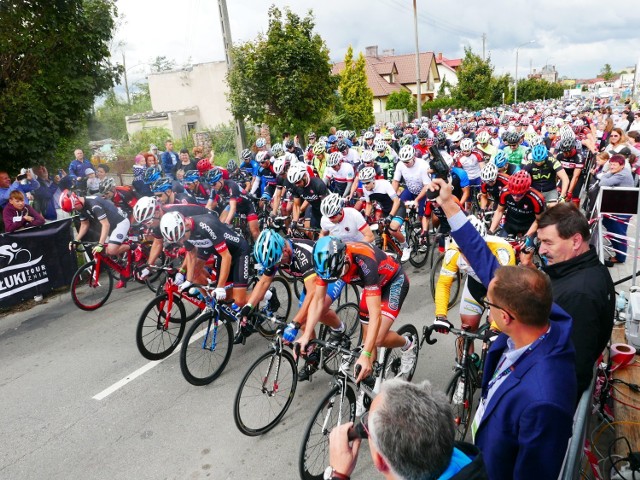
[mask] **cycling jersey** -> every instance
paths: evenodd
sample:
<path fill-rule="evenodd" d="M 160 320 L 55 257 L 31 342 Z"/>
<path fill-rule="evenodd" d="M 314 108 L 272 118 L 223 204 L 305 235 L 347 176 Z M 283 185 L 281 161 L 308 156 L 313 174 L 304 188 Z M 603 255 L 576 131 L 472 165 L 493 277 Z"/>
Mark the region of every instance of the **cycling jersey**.
<path fill-rule="evenodd" d="M 259 164 L 254 160 L 250 160 L 247 162 L 242 162 L 239 167 L 240 169 L 244 171 L 252 177 L 253 177 L 257 176 L 259 168 L 260 168 Z"/>
<path fill-rule="evenodd" d="M 420 153 L 420 157 L 424 157 L 428 155 L 429 153 L 429 148 L 426 143 L 421 145 L 419 141 L 418 143 L 414 144 L 413 146 L 416 151 Z"/>
<path fill-rule="evenodd" d="M 110 228 L 110 233 L 114 230 L 119 223 L 126 219 L 126 215 L 113 204 L 109 201 L 97 196 L 88 196 L 84 198 L 84 207 L 80 210 L 78 219 L 81 221 L 89 221 L 95 225 L 105 218 L 108 220 Z"/>
<path fill-rule="evenodd" d="M 464 169 L 457 167 L 453 167 L 451 170 L 451 183 L 454 196 L 459 200 L 461 199 L 463 194 L 462 189 L 469 186 L 469 181 L 467 173 Z"/>
<path fill-rule="evenodd" d="M 131 186 L 116 186 L 112 200 L 113 204 L 124 212 L 125 212 L 128 217 L 131 217 L 133 210 L 133 208 L 137 202 L 137 198 Z"/>
<path fill-rule="evenodd" d="M 192 190 L 185 188 L 185 193 L 188 193 L 191 197 L 195 199 L 195 203 L 204 205 L 208 202 L 209 198 L 209 193 L 205 187 L 202 183 L 198 182 L 195 186 L 195 190 Z"/>
<path fill-rule="evenodd" d="M 429 218 L 432 214 L 439 219 L 440 225 L 439 232 L 444 233 L 448 233 L 450 229 L 447 217 L 441 206 L 434 200 L 430 200 L 426 202 L 424 215 Z M 454 200 L 457 205 L 462 209 L 461 205 L 457 198 L 454 195 Z"/>
<path fill-rule="evenodd" d="M 476 151 L 472 151 L 468 156 L 461 154 L 457 161 L 458 165 L 462 167 L 467 173 L 471 184 L 480 184 L 480 162 L 483 162 L 482 154 Z"/>
<path fill-rule="evenodd" d="M 384 178 L 390 181 L 392 180 L 395 172 L 396 165 L 392 159 L 385 155 L 378 155 L 375 159 L 376 164 L 379 166 L 383 173 L 383 178 Z"/>
<path fill-rule="evenodd" d="M 266 192 L 268 196 L 269 195 L 268 191 L 270 187 L 274 189 L 277 181 L 277 176 L 270 164 L 268 168 L 260 167 L 254 180 L 251 190 L 252 194 L 258 191 L 260 196 L 264 195 Z"/>
<path fill-rule="evenodd" d="M 503 151 L 506 155 L 508 159 L 508 163 L 512 164 L 518 167 L 521 165 L 523 159 L 524 159 L 528 149 L 520 145 L 517 149 L 513 150 L 510 146 L 505 146 Z"/>
<path fill-rule="evenodd" d="M 294 277 L 301 278 L 305 281 L 308 278 L 316 274 L 313 268 L 313 249 L 315 242 L 305 239 L 290 239 L 289 241 L 292 249 L 291 262 L 288 266 L 281 263 L 269 269 L 266 269 L 261 273 L 273 278 L 280 268 Z"/>
<path fill-rule="evenodd" d="M 174 204 L 166 204 L 161 206 L 162 213 L 176 211 L 180 213 L 185 217 L 192 217 L 198 215 L 213 214 L 211 211 L 200 205 L 190 204 L 176 203 Z M 154 238 L 163 239 L 159 225 L 151 228 L 150 233 Z"/>
<path fill-rule="evenodd" d="M 526 233 L 536 219 L 536 216 L 542 213 L 545 207 L 545 201 L 543 195 L 537 190 L 530 188 L 522 198 L 516 202 L 510 192 L 508 188 L 504 188 L 501 193 L 499 199 L 499 205 L 505 208 L 504 215 L 505 220 L 504 225 L 504 230 L 509 234 L 517 235 Z"/>
<path fill-rule="evenodd" d="M 363 188 L 363 194 L 366 202 L 370 203 L 374 201 L 380 205 L 384 216 L 389 215 L 390 212 L 393 206 L 394 199 L 398 197 L 388 180 L 380 179 L 375 181 L 375 184 L 372 190 L 367 190 L 367 188 Z"/>
<path fill-rule="evenodd" d="M 557 175 L 563 168 L 559 161 L 550 156 L 542 164 L 532 163 L 522 166 L 522 169 L 528 172 L 532 178 L 532 186 L 542 193 L 554 190 L 556 189 Z"/>
<path fill-rule="evenodd" d="M 337 193 L 342 196 L 351 192 L 346 192 L 347 186 L 353 182 L 355 174 L 354 173 L 354 169 L 352 165 L 343 161 L 339 166 L 338 170 L 332 167 L 325 168 L 324 175 L 324 180 L 328 185 L 331 192 Z"/>
<path fill-rule="evenodd" d="M 326 167 L 326 153 L 322 159 L 321 159 L 316 156 L 313 157 L 312 164 L 311 164 L 315 175 L 321 178 L 324 176 L 324 172 Z"/>
<path fill-rule="evenodd" d="M 348 163 L 355 167 L 357 165 L 362 162 L 361 161 L 360 156 L 357 151 L 357 150 L 353 148 L 349 148 L 349 150 L 346 155 L 344 153 L 343 156 L 343 161 Z"/>
<path fill-rule="evenodd" d="M 384 173 L 382 169 L 378 164 L 374 162 L 373 165 L 368 165 L 361 162 L 361 163 L 356 166 L 355 169 L 356 175 L 364 168 L 368 166 L 371 166 L 375 171 L 376 175 L 375 179 L 381 179 L 385 178 Z M 358 186 L 361 187 L 361 185 Z"/>
<path fill-rule="evenodd" d="M 413 165 L 410 167 L 406 164 L 399 161 L 392 180 L 400 182 L 402 178 L 409 192 L 414 195 L 418 195 L 422 190 L 425 185 L 429 184 L 431 180 L 428 171 L 429 169 L 428 164 L 424 159 L 416 158 Z"/>
<path fill-rule="evenodd" d="M 216 191 L 212 189 L 210 197 L 211 200 L 218 201 L 220 197 L 229 200 L 236 200 L 236 211 L 237 213 L 246 215 L 248 221 L 257 220 L 257 217 L 254 205 L 244 189 L 242 189 L 234 180 L 223 180 L 223 184 L 220 190 Z"/>
<path fill-rule="evenodd" d="M 481 185 L 481 193 L 487 195 L 490 200 L 496 202 L 499 198 L 502 190 L 507 187 L 509 180 L 509 175 L 503 173 L 499 173 L 493 185 L 490 185 L 484 181 Z"/>
<path fill-rule="evenodd" d="M 490 142 L 485 145 L 479 144 L 478 142 L 477 147 L 477 149 L 482 153 L 484 161 L 487 161 L 493 157 L 494 157 L 498 150 L 497 149 L 491 142 Z"/>
<path fill-rule="evenodd" d="M 364 241 L 364 236 L 361 232 L 367 225 L 361 213 L 353 208 L 347 207 L 343 209 L 343 214 L 342 219 L 337 223 L 333 223 L 328 217 L 323 216 L 321 220 L 321 229 L 331 235 L 339 238 L 344 241 Z"/>

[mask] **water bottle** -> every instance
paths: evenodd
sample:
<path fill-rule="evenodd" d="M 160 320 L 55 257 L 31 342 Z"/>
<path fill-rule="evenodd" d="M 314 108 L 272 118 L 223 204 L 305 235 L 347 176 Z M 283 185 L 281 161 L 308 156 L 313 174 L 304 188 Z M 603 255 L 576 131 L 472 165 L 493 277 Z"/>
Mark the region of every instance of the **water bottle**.
<path fill-rule="evenodd" d="M 270 289 L 268 289 L 265 293 L 263 300 L 266 302 L 267 302 L 272 298 L 273 294 L 272 290 Z"/>
<path fill-rule="evenodd" d="M 295 339 L 298 333 L 299 326 L 295 323 L 291 322 L 293 323 L 288 324 L 284 331 L 283 335 L 283 339 L 288 342 L 293 342 Z"/>
<path fill-rule="evenodd" d="M 235 317 L 238 318 L 241 310 L 241 307 L 234 302 L 233 302 L 230 307 Z"/>
<path fill-rule="evenodd" d="M 480 358 L 478 354 L 474 352 L 470 355 L 470 359 L 473 364 L 479 369 L 480 365 Z"/>

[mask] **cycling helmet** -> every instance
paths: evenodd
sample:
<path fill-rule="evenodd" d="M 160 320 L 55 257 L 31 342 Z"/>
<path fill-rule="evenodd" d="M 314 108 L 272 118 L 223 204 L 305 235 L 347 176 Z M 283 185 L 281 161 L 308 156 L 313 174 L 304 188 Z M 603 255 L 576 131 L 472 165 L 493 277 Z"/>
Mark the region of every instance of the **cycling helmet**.
<path fill-rule="evenodd" d="M 400 150 L 399 155 L 400 160 L 404 163 L 408 163 L 409 162 L 415 158 L 415 151 L 412 145 L 406 145 Z"/>
<path fill-rule="evenodd" d="M 508 158 L 504 151 L 501 150 L 497 152 L 497 153 L 493 158 L 493 163 L 495 164 L 498 169 L 502 168 L 506 166 L 508 162 Z"/>
<path fill-rule="evenodd" d="M 465 152 L 471 152 L 473 148 L 473 140 L 469 138 L 465 138 L 461 141 L 460 145 L 460 149 Z"/>
<path fill-rule="evenodd" d="M 327 196 L 321 201 L 320 209 L 323 216 L 332 217 L 338 214 L 342 211 L 344 206 L 344 202 L 342 198 L 338 193 L 332 193 Z"/>
<path fill-rule="evenodd" d="M 340 130 L 338 130 L 335 135 L 336 135 L 337 138 L 340 139 L 345 137 L 345 135 L 344 131 Z"/>
<path fill-rule="evenodd" d="M 161 168 L 158 166 L 152 166 L 147 168 L 144 174 L 143 179 L 144 183 L 146 184 L 150 184 L 154 182 L 160 178 L 161 176 Z"/>
<path fill-rule="evenodd" d="M 165 192 L 170 189 L 172 189 L 172 181 L 168 178 L 162 178 L 157 180 L 150 185 L 150 188 L 153 193 L 158 193 Z"/>
<path fill-rule="evenodd" d="M 375 155 L 372 150 L 364 150 L 362 154 L 361 159 L 363 163 L 369 163 L 374 162 L 375 158 Z"/>
<path fill-rule="evenodd" d="M 287 157 L 282 157 L 275 160 L 273 166 L 274 171 L 277 175 L 281 175 L 285 170 L 286 167 L 289 163 L 286 158 Z"/>
<path fill-rule="evenodd" d="M 284 154 L 284 149 L 282 145 L 279 143 L 277 143 L 273 145 L 272 144 L 271 151 L 274 157 L 279 157 Z"/>
<path fill-rule="evenodd" d="M 463 138 L 463 133 L 459 131 L 455 132 L 451 135 L 451 141 L 453 142 L 457 142 L 462 140 Z"/>
<path fill-rule="evenodd" d="M 365 132 L 364 137 L 365 140 L 372 139 L 375 137 L 374 133 L 370 131 L 366 131 L 368 132 Z"/>
<path fill-rule="evenodd" d="M 238 168 L 238 166 L 235 160 L 231 159 L 230 159 L 227 164 L 226 168 L 229 173 L 231 173 L 235 172 Z"/>
<path fill-rule="evenodd" d="M 102 194 L 109 192 L 115 188 L 115 181 L 113 178 L 109 177 L 105 177 L 104 179 L 100 181 L 99 186 L 99 193 Z"/>
<path fill-rule="evenodd" d="M 262 148 L 266 146 L 266 140 L 263 138 L 258 138 L 255 144 L 257 148 Z"/>
<path fill-rule="evenodd" d="M 316 139 L 316 134 L 315 132 L 311 132 L 308 134 L 308 138 L 311 139 Z"/>
<path fill-rule="evenodd" d="M 61 209 L 69 214 L 75 208 L 80 208 L 82 205 L 77 194 L 69 190 L 64 190 L 61 194 L 59 200 L 59 204 Z"/>
<path fill-rule="evenodd" d="M 494 182 L 497 178 L 498 174 L 498 167 L 494 164 L 489 162 L 485 165 L 481 171 L 481 178 L 482 182 L 486 183 L 490 183 Z"/>
<path fill-rule="evenodd" d="M 422 129 L 418 131 L 417 137 L 420 139 L 424 139 L 428 138 L 428 132 Z"/>
<path fill-rule="evenodd" d="M 200 174 L 198 170 L 190 170 L 185 172 L 183 180 L 183 183 L 193 183 L 200 180 Z"/>
<path fill-rule="evenodd" d="M 559 147 L 561 151 L 566 153 L 571 152 L 575 145 L 575 140 L 570 138 L 566 138 L 560 141 Z"/>
<path fill-rule="evenodd" d="M 403 147 L 407 145 L 411 145 L 413 142 L 413 136 L 409 134 L 408 135 L 404 135 L 400 138 L 399 143 L 400 146 Z"/>
<path fill-rule="evenodd" d="M 305 164 L 299 163 L 292 164 L 287 173 L 287 179 L 292 185 L 304 179 L 305 175 L 308 175 Z"/>
<path fill-rule="evenodd" d="M 329 167 L 333 167 L 339 165 L 343 158 L 342 154 L 339 152 L 334 152 L 330 154 L 328 159 L 327 160 L 327 166 Z"/>
<path fill-rule="evenodd" d="M 326 147 L 324 143 L 325 142 L 317 142 L 313 147 L 313 154 L 317 156 L 318 155 L 325 154 L 326 152 Z"/>
<path fill-rule="evenodd" d="M 319 239 L 316 243 L 313 250 L 313 264 L 316 274 L 325 281 L 332 282 L 336 281 L 341 277 L 343 268 L 345 264 L 346 245 L 339 238 L 331 236 L 327 236 Z"/>
<path fill-rule="evenodd" d="M 371 181 L 375 179 L 376 175 L 376 170 L 372 167 L 365 167 L 359 172 L 358 177 L 361 182 L 366 183 Z"/>
<path fill-rule="evenodd" d="M 248 149 L 244 149 L 241 153 L 241 158 L 246 161 L 247 159 L 248 161 L 251 157 L 251 151 Z"/>
<path fill-rule="evenodd" d="M 478 127 L 484 127 L 485 125 L 490 124 L 490 119 L 488 120 L 480 119 L 477 123 Z"/>
<path fill-rule="evenodd" d="M 513 131 L 508 131 L 510 132 L 505 133 L 504 140 L 506 144 L 511 145 L 516 145 L 519 143 L 520 137 L 518 133 Z"/>
<path fill-rule="evenodd" d="M 447 130 L 451 130 L 455 128 L 455 122 L 451 121 L 447 121 L 446 123 L 445 121 L 445 127 Z"/>
<path fill-rule="evenodd" d="M 294 148 L 295 145 L 293 140 L 290 139 L 285 142 L 284 143 L 284 148 L 287 149 Z"/>
<path fill-rule="evenodd" d="M 377 140 L 374 144 L 374 150 L 377 152 L 385 152 L 387 148 L 387 144 L 382 140 Z"/>
<path fill-rule="evenodd" d="M 573 142 L 575 139 L 575 133 L 571 127 L 571 126 L 567 125 L 563 125 L 558 131 L 558 133 L 561 139 L 561 141 L 567 140 Z"/>
<path fill-rule="evenodd" d="M 160 228 L 162 235 L 166 241 L 174 243 L 179 241 L 186 233 L 186 225 L 183 216 L 178 212 L 172 211 L 163 215 L 160 222 Z"/>
<path fill-rule="evenodd" d="M 477 136 L 477 142 L 483 145 L 486 144 L 490 141 L 490 137 L 489 133 L 486 130 L 480 131 Z"/>
<path fill-rule="evenodd" d="M 532 149 L 531 156 L 533 162 L 540 163 L 545 161 L 548 157 L 548 151 L 545 145 L 537 145 Z"/>
<path fill-rule="evenodd" d="M 339 152 L 343 152 L 347 150 L 348 148 L 348 146 L 345 140 L 339 140 L 336 145 L 336 147 Z"/>
<path fill-rule="evenodd" d="M 444 131 L 440 131 L 436 136 L 436 141 L 437 139 L 438 144 L 443 144 L 445 143 L 447 139 L 446 134 Z"/>
<path fill-rule="evenodd" d="M 296 154 L 292 152 L 286 152 L 283 157 L 286 160 L 287 164 L 293 164 L 298 162 L 299 160 Z"/>
<path fill-rule="evenodd" d="M 256 154 L 256 160 L 258 163 L 262 163 L 266 161 L 270 161 L 270 157 L 271 158 L 268 152 L 266 151 L 261 151 Z"/>
<path fill-rule="evenodd" d="M 528 191 L 531 186 L 532 179 L 529 173 L 523 170 L 519 170 L 519 171 L 513 174 L 509 179 L 508 186 L 509 192 L 513 195 L 523 195 Z"/>
<path fill-rule="evenodd" d="M 534 134 L 531 138 L 530 142 L 529 142 L 531 147 L 535 147 L 537 145 L 544 145 L 544 140 L 540 135 Z"/>
<path fill-rule="evenodd" d="M 217 168 L 214 168 L 205 173 L 204 180 L 211 186 L 222 179 L 223 176 L 221 171 Z M 185 177 L 186 179 L 186 174 Z"/>
<path fill-rule="evenodd" d="M 390 131 L 386 131 L 388 132 L 383 133 L 382 138 L 385 141 L 389 141 L 393 140 L 393 136 L 391 132 Z"/>
<path fill-rule="evenodd" d="M 155 212 L 158 205 L 157 200 L 155 196 L 146 196 L 139 199 L 135 205 L 133 209 L 133 216 L 136 222 L 141 223 L 147 222 L 153 218 Z"/>
<path fill-rule="evenodd" d="M 205 173 L 213 168 L 213 166 L 208 158 L 205 158 L 198 161 L 196 167 L 200 175 L 204 175 Z"/>
<path fill-rule="evenodd" d="M 470 215 L 467 217 L 469 221 L 482 237 L 485 237 L 487 232 L 486 225 L 479 219 L 474 215 Z"/>
<path fill-rule="evenodd" d="M 253 252 L 256 262 L 260 264 L 263 269 L 272 269 L 279 263 L 282 258 L 285 244 L 284 238 L 272 229 L 267 229 L 262 231 L 258 237 L 254 246 Z"/>

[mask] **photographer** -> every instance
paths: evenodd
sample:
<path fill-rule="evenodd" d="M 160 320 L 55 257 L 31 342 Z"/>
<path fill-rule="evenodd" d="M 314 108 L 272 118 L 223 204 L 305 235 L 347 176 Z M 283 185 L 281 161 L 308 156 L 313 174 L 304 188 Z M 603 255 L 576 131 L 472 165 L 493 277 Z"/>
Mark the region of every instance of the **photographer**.
<path fill-rule="evenodd" d="M 0 209 L 5 207 L 8 202 L 10 193 L 15 190 L 18 190 L 25 194 L 25 202 L 28 206 L 29 201 L 26 195 L 29 192 L 40 187 L 38 180 L 33 179 L 33 174 L 30 168 L 24 173 L 17 176 L 15 181 L 12 184 L 10 177 L 6 171 L 0 171 Z"/>

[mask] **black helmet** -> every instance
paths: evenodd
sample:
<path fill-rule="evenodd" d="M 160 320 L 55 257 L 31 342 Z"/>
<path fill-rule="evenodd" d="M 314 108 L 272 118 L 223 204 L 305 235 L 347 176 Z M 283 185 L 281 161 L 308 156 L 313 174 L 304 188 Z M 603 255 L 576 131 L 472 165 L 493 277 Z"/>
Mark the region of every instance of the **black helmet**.
<path fill-rule="evenodd" d="M 290 139 L 291 140 L 287 140 L 284 145 L 286 149 L 289 149 L 294 147 L 294 141 Z"/>
<path fill-rule="evenodd" d="M 426 130 L 419 130 L 418 134 L 417 135 L 419 139 L 424 139 L 428 138 L 428 134 Z"/>
<path fill-rule="evenodd" d="M 251 157 L 251 151 L 248 149 L 244 149 L 241 153 L 241 158 L 246 161 L 247 159 L 248 161 Z"/>
<path fill-rule="evenodd" d="M 235 172 L 238 168 L 238 166 L 235 160 L 234 159 L 230 159 L 227 164 L 226 169 L 231 173 Z"/>
<path fill-rule="evenodd" d="M 436 137 L 438 144 L 443 144 L 446 142 L 447 136 L 446 138 L 446 133 L 443 131 L 439 131 Z"/>
<path fill-rule="evenodd" d="M 574 140 L 569 138 L 567 138 L 561 141 L 559 146 L 561 151 L 564 152 L 569 152 L 574 148 L 575 144 Z"/>
<path fill-rule="evenodd" d="M 511 132 L 506 132 L 504 136 L 504 140 L 506 144 L 511 145 L 518 144 L 520 140 L 520 136 L 517 132 L 513 132 L 509 131 Z"/>
<path fill-rule="evenodd" d="M 336 145 L 338 151 L 343 152 L 348 148 L 348 147 L 347 143 L 343 140 L 339 140 Z"/>

